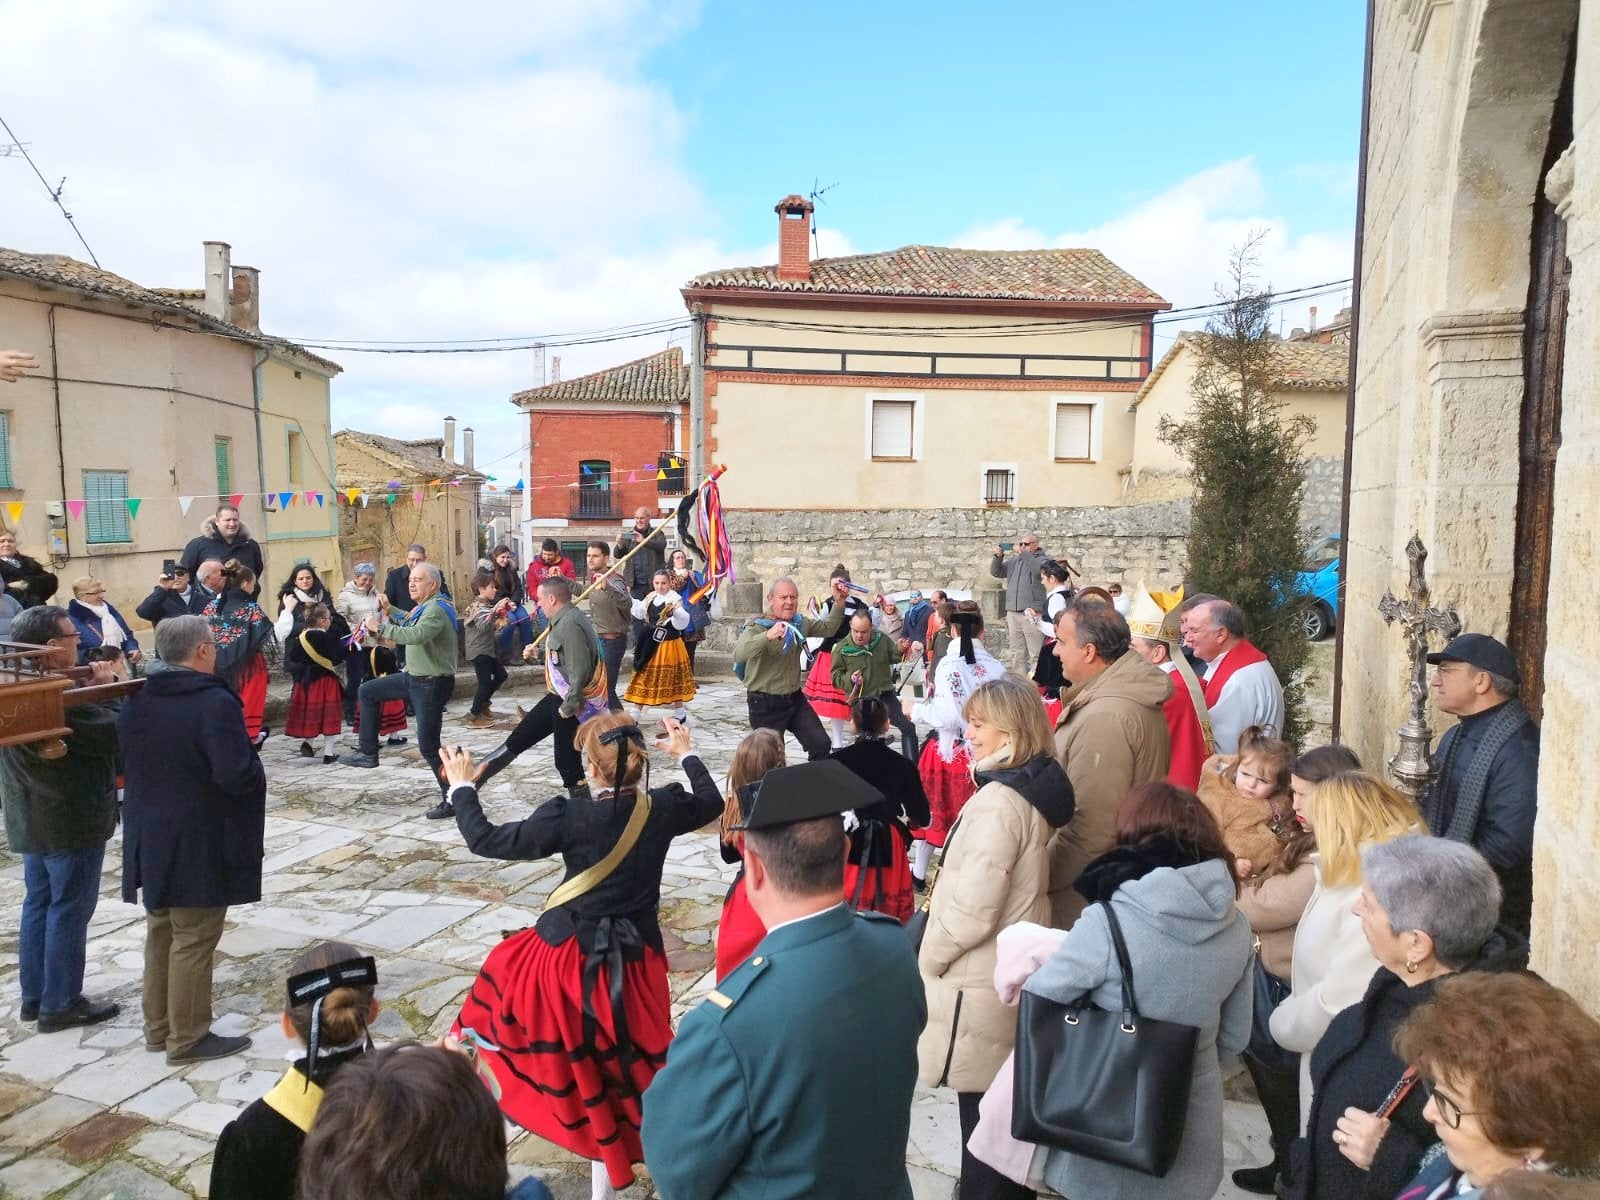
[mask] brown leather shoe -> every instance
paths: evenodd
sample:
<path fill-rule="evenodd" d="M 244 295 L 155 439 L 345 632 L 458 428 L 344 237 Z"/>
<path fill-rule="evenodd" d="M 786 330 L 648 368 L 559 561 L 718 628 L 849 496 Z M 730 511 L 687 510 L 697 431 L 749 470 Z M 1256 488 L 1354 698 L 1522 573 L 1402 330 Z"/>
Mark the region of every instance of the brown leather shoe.
<path fill-rule="evenodd" d="M 491 727 L 494 723 L 494 716 L 490 713 L 486 712 L 479 714 L 470 714 L 465 718 L 464 723 L 472 728 L 482 728 Z"/>

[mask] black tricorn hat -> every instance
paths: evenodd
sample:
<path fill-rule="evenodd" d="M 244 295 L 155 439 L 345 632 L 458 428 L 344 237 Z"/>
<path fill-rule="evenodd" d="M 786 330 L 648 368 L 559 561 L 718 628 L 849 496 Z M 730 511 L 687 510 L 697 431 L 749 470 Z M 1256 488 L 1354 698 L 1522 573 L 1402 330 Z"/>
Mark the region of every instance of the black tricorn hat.
<path fill-rule="evenodd" d="M 884 795 L 836 760 L 824 759 L 771 770 L 752 789 L 754 794 L 748 801 L 746 819 L 734 829 L 759 831 L 842 813 L 883 802 Z"/>

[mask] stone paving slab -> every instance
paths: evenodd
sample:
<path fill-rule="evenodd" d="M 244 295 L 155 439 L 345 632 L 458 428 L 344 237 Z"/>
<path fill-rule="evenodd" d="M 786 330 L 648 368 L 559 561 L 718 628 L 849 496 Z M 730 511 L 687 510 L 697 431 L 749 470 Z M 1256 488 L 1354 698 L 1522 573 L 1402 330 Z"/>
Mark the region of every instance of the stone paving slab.
<path fill-rule="evenodd" d="M 266 874 L 263 902 L 230 909 L 215 971 L 216 1028 L 253 1037 L 246 1052 L 226 1059 L 176 1068 L 143 1049 L 139 1010 L 144 926 L 141 910 L 120 900 L 121 836 L 111 839 L 88 949 L 87 992 L 123 1004 L 117 1019 L 90 1029 L 42 1036 L 17 1020 L 16 927 L 23 893 L 19 859 L 0 850 L 0 1195 L 95 1200 L 162 1200 L 205 1195 L 216 1134 L 242 1107 L 269 1090 L 295 1049 L 278 1027 L 283 981 L 297 954 L 327 937 L 349 940 L 378 958 L 383 1010 L 373 1032 L 379 1041 L 436 1037 L 450 1025 L 478 966 L 504 933 L 531 925 L 561 874 L 560 861 L 509 863 L 477 858 L 464 848 L 452 823 L 426 821 L 421 814 L 438 796 L 412 748 L 384 747 L 378 770 L 351 769 L 300 758 L 297 743 L 273 736 L 262 751 L 269 782 Z M 720 860 L 714 830 L 679 839 L 669 853 L 663 879 L 663 920 L 675 1020 L 712 988 L 712 940 L 720 903 L 734 871 Z M 946 1090 L 918 1090 L 907 1154 L 916 1198 L 946 1200 L 960 1160 L 954 1097 Z M 696 749 L 719 778 L 747 727 L 742 688 L 733 681 L 704 682 L 690 712 Z M 516 820 L 561 789 L 546 744 L 524 755 L 487 788 L 482 802 L 492 821 Z M 588 1168 L 570 1153 L 513 1129 L 508 1156 L 513 1180 L 537 1173 L 561 1200 L 588 1196 Z M 498 744 L 515 720 L 511 707 L 535 701 L 538 690 L 496 698 L 507 715 L 498 728 L 475 730 L 462 723 L 469 694 L 459 690 L 445 721 L 445 740 L 481 756 Z M 1252 1105 L 1230 1100 L 1226 1115 L 1229 1168 L 1265 1160 L 1266 1122 Z M 652 753 L 652 782 L 680 777 L 671 759 Z M 626 1194 L 645 1200 L 655 1194 L 645 1178 Z M 791 738 L 791 762 L 804 757 Z"/>

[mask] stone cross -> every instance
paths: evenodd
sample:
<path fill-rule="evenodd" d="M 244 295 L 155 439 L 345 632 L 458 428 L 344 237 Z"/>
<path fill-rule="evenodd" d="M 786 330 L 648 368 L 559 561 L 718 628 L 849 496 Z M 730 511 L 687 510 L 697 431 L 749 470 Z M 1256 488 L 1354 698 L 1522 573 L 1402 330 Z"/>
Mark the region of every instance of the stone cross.
<path fill-rule="evenodd" d="M 1435 771 L 1431 753 L 1432 732 L 1426 720 L 1428 690 L 1426 680 L 1429 633 L 1437 632 L 1447 641 L 1461 632 L 1461 621 L 1453 606 L 1441 609 L 1430 605 L 1431 593 L 1423 570 L 1428 553 L 1417 534 L 1407 542 L 1406 553 L 1410 566 L 1408 598 L 1400 600 L 1388 589 L 1376 606 L 1387 624 L 1399 623 L 1408 645 L 1410 714 L 1407 723 L 1398 730 L 1400 749 L 1387 765 L 1398 787 L 1414 799 L 1420 799 Z"/>

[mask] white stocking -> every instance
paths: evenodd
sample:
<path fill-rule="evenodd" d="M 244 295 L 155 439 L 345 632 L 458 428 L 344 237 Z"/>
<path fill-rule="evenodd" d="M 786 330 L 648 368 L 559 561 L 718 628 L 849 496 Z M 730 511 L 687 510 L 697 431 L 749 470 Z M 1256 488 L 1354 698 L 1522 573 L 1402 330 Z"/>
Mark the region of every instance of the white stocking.
<path fill-rule="evenodd" d="M 926 879 L 927 869 L 932 856 L 933 846 L 927 840 L 919 840 L 913 843 L 913 852 L 912 873 L 919 879 Z"/>
<path fill-rule="evenodd" d="M 324 734 L 321 739 L 322 747 L 322 755 L 327 756 L 332 754 L 338 735 L 334 735 Z"/>
<path fill-rule="evenodd" d="M 616 1200 L 616 1193 L 610 1184 L 607 1169 L 602 1161 L 594 1159 L 591 1163 L 591 1194 L 592 1200 Z"/>
<path fill-rule="evenodd" d="M 846 730 L 849 722 L 841 718 L 829 718 L 832 730 L 832 749 L 841 749 L 845 744 Z"/>

